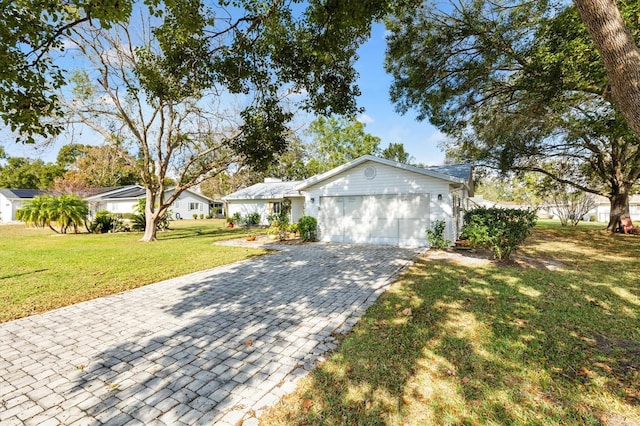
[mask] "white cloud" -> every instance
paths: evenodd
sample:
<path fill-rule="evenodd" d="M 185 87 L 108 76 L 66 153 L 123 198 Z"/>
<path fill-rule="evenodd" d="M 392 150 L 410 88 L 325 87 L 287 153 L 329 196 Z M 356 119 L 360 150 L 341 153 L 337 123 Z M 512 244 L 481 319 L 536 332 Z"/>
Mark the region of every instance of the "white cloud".
<path fill-rule="evenodd" d="M 370 124 L 375 122 L 375 121 L 372 117 L 364 113 L 358 117 L 357 120 L 358 121 L 364 124 Z"/>

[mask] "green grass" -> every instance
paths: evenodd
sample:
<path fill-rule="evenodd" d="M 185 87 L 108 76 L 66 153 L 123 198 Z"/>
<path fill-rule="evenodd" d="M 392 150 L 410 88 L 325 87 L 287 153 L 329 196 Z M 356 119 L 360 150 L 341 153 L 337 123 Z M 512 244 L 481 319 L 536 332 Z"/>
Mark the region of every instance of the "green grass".
<path fill-rule="evenodd" d="M 58 235 L 49 230 L 29 228 L 21 225 L 0 225 L 0 322 L 11 320 L 86 300 L 131 289 L 162 280 L 264 254 L 265 250 L 213 245 L 214 241 L 236 238 L 246 235 L 246 230 L 226 228 L 223 220 L 208 220 L 204 221 L 172 221 L 172 230 L 158 233 L 158 242 L 148 243 L 137 242 L 141 237 L 140 233 Z"/>
<path fill-rule="evenodd" d="M 530 263 L 545 261 L 563 265 L 559 271 L 533 267 L 494 265 L 474 266 L 439 260 L 420 259 L 369 310 L 360 322 L 342 341 L 337 351 L 299 384 L 297 391 L 261 417 L 261 425 L 414 425 L 437 424 L 500 425 L 556 425 L 639 424 L 640 417 L 640 236 L 609 235 L 598 227 L 583 225 L 565 230 L 546 220 L 537 226 L 532 237 L 517 255 L 526 256 Z"/>

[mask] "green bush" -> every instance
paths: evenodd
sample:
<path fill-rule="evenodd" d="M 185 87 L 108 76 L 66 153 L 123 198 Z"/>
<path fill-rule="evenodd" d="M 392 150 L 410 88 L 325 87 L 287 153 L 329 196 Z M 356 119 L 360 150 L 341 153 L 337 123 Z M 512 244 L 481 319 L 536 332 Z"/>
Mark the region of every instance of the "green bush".
<path fill-rule="evenodd" d="M 132 218 L 132 224 L 131 229 L 134 231 L 144 231 L 146 228 L 146 208 L 145 210 L 146 203 L 146 199 L 140 199 L 134 207 L 135 212 Z M 156 226 L 158 231 L 164 231 L 170 229 L 170 220 L 172 213 L 171 211 L 167 210 L 162 216 Z"/>
<path fill-rule="evenodd" d="M 109 211 L 105 210 L 99 210 L 96 214 L 94 221 L 90 225 L 88 230 L 92 233 L 100 233 L 117 232 L 122 225 L 122 221 L 112 215 Z"/>
<path fill-rule="evenodd" d="M 536 223 L 536 214 L 535 210 L 508 209 L 479 207 L 468 211 L 464 214 L 464 225 L 462 234 L 463 238 L 468 238 L 472 247 L 479 247 L 491 250 L 496 260 L 508 260 L 510 256 L 517 248 L 531 233 Z"/>
<path fill-rule="evenodd" d="M 247 227 L 259 225 L 261 220 L 261 216 L 258 212 L 254 212 L 247 215 L 244 219 L 244 222 Z"/>
<path fill-rule="evenodd" d="M 303 241 L 315 241 L 317 237 L 317 221 L 315 217 L 309 216 L 303 216 L 298 222 L 298 227 L 301 237 Z"/>
<path fill-rule="evenodd" d="M 442 250 L 450 246 L 450 242 L 444 238 L 444 233 L 446 225 L 446 221 L 444 219 L 440 219 L 435 221 L 431 228 L 426 230 L 428 243 L 431 248 Z"/>
<path fill-rule="evenodd" d="M 297 234 L 299 231 L 298 224 L 296 223 L 294 223 L 289 225 L 289 232 Z"/>

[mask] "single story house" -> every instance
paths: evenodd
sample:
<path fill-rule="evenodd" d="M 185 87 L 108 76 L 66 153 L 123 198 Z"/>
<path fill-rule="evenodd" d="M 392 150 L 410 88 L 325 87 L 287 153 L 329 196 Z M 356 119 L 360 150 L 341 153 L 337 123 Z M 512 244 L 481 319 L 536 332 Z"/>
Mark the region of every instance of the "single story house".
<path fill-rule="evenodd" d="M 30 189 L 16 189 L 0 188 L 0 224 L 5 223 L 10 223 L 16 221 L 16 213 L 25 203 L 30 201 L 37 196 L 46 194 L 47 191 Z"/>
<path fill-rule="evenodd" d="M 318 236 L 321 241 L 332 242 L 381 244 L 408 246 L 427 246 L 426 231 L 436 221 L 442 219 L 446 222 L 445 238 L 453 242 L 459 235 L 462 225 L 462 212 L 467 206 L 469 197 L 473 195 L 472 168 L 467 164 L 450 165 L 421 168 L 369 155 L 365 155 L 343 165 L 303 181 L 285 182 L 277 180 L 269 180 L 238 191 L 223 197 L 229 216 L 237 212 L 242 216 L 255 212 L 259 213 L 264 224 L 269 214 L 278 211 L 284 201 L 291 202 L 291 222 L 297 222 L 303 214 L 315 217 L 318 221 Z"/>
<path fill-rule="evenodd" d="M 146 197 L 146 189 L 139 185 L 128 185 L 127 186 L 96 188 L 87 189 L 82 195 L 88 203 L 90 212 L 89 217 L 93 218 L 98 210 L 106 210 L 112 213 L 129 214 L 135 212 L 135 207 L 140 200 Z M 193 214 L 208 216 L 222 211 L 223 203 L 215 201 L 197 192 L 190 190 L 184 190 L 170 208 L 172 219 L 193 219 Z M 48 194 L 48 191 L 36 190 L 0 189 L 0 223 L 16 222 L 15 213 L 25 202 L 32 200 L 35 196 Z M 172 188 L 166 191 L 170 195 Z"/>
<path fill-rule="evenodd" d="M 611 206 L 610 201 L 607 197 L 597 195 L 593 195 L 594 200 L 596 205 L 594 209 L 587 214 L 587 220 L 595 219 L 595 221 L 607 223 L 609 222 Z M 640 222 L 640 195 L 636 194 L 629 196 L 629 213 L 633 222 Z"/>
<path fill-rule="evenodd" d="M 112 188 L 108 191 L 101 191 L 97 194 L 86 197 L 90 207 L 90 216 L 101 210 L 106 210 L 112 213 L 129 213 L 134 212 L 135 207 L 140 200 L 146 198 L 146 189 L 139 185 L 130 185 L 116 188 Z M 213 214 L 214 210 L 222 207 L 222 203 L 217 203 L 212 199 L 192 190 L 184 190 L 173 203 L 170 209 L 172 219 L 192 219 L 195 213 L 198 217 L 202 214 L 206 217 Z M 170 187 L 166 192 L 165 197 L 171 196 L 172 189 Z"/>

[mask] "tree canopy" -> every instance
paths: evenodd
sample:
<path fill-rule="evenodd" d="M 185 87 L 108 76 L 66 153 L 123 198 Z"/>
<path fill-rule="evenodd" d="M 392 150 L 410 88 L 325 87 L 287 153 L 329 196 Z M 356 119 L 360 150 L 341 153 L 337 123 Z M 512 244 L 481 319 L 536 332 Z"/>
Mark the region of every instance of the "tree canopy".
<path fill-rule="evenodd" d="M 3 24 L 0 33 L 0 117 L 15 133 L 18 141 L 33 143 L 39 137 L 45 137 L 59 133 L 63 126 L 55 118 L 61 115 L 58 90 L 68 82 L 69 76 L 59 58 L 69 47 L 66 38 L 72 31 L 85 26 L 108 30 L 119 24 L 138 19 L 139 10 L 144 9 L 161 22 L 153 28 L 153 36 L 159 44 L 162 56 L 143 47 L 138 50 L 139 60 L 138 75 L 145 84 L 145 93 L 166 98 L 214 85 L 221 85 L 231 93 L 246 93 L 255 89 L 262 93 L 262 107 L 275 105 L 284 84 L 294 93 L 306 93 L 306 108 L 322 113 L 354 113 L 356 109 L 355 97 L 360 93 L 355 83 L 357 76 L 353 66 L 358 46 L 369 37 L 372 21 L 381 19 L 393 5 L 385 0 L 354 1 L 296 0 L 291 1 L 225 0 L 153 0 L 141 2 L 126 0 L 92 2 L 84 0 L 53 0 L 45 2 L 30 0 L 0 0 L 3 16 Z M 262 118 L 278 119 L 277 115 Z"/>
<path fill-rule="evenodd" d="M 306 132 L 312 137 L 310 159 L 307 168 L 313 174 L 324 172 L 364 155 L 377 153 L 380 142 L 380 138 L 365 132 L 365 124 L 353 118 L 334 116 L 327 118 L 321 116 L 312 122 Z"/>
<path fill-rule="evenodd" d="M 47 163 L 39 159 L 35 160 L 19 157 L 8 157 L 4 166 L 0 165 L 0 188 L 33 189 L 49 189 L 56 178 L 62 176 L 64 169 L 57 164 Z"/>
<path fill-rule="evenodd" d="M 611 230 L 616 226 L 620 215 L 628 213 L 628 197 L 631 187 L 640 176 L 640 152 L 637 138 L 610 95 L 610 81 L 604 65 L 575 7 L 571 5 L 556 6 L 546 1 L 534 2 L 511 1 L 498 3 L 483 0 L 451 2 L 451 8 L 424 7 L 416 14 L 413 8 L 388 21 L 390 32 L 386 67 L 393 75 L 392 97 L 401 113 L 416 108 L 419 120 L 427 118 L 454 140 L 453 150 L 464 157 L 501 170 L 534 170 L 580 189 L 609 197 L 612 205 Z M 632 14 L 637 5 L 628 4 L 627 13 Z"/>

